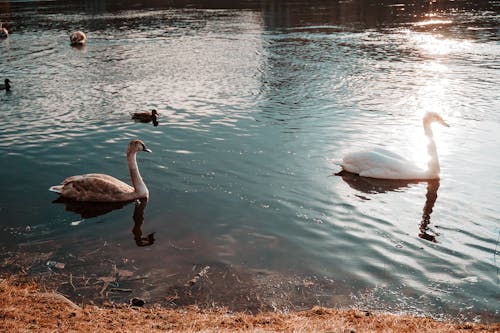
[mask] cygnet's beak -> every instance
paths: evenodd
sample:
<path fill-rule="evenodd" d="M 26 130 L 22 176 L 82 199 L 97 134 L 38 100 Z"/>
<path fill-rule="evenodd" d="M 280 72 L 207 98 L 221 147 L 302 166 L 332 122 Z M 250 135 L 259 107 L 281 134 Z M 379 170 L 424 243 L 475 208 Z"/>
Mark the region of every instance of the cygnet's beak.
<path fill-rule="evenodd" d="M 145 151 L 151 153 L 152 153 L 152 150 L 145 147 L 144 147 L 143 151 Z"/>

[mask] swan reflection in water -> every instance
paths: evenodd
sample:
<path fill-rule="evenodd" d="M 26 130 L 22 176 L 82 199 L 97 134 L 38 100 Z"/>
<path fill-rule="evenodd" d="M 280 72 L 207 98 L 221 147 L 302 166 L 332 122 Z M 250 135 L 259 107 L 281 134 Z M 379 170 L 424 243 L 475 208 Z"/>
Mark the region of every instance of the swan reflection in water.
<path fill-rule="evenodd" d="M 113 202 L 109 203 L 93 202 L 78 202 L 60 197 L 52 202 L 54 203 L 64 203 L 66 211 L 70 211 L 79 214 L 84 219 L 91 218 L 103 215 L 115 210 L 120 209 L 131 203 L 129 202 Z M 141 199 L 139 200 L 135 200 L 135 206 L 133 216 L 134 226 L 132 232 L 137 246 L 149 246 L 153 244 L 155 240 L 154 236 L 154 232 L 146 236 L 143 236 L 142 227 L 144 223 L 144 211 L 147 205 L 147 199 Z"/>
<path fill-rule="evenodd" d="M 426 199 L 419 228 L 420 232 L 418 236 L 423 239 L 433 242 L 437 242 L 436 237 L 440 235 L 430 228 L 431 216 L 437 198 L 437 194 L 440 184 L 439 179 L 428 180 L 424 181 L 394 180 L 377 179 L 364 177 L 344 171 L 334 174 L 340 176 L 341 176 L 343 180 L 352 188 L 361 192 L 369 194 L 385 193 L 391 191 L 403 191 L 408 188 L 411 184 L 415 184 L 423 182 L 427 182 L 427 186 Z M 359 195 L 360 199 L 369 200 L 368 198 Z"/>

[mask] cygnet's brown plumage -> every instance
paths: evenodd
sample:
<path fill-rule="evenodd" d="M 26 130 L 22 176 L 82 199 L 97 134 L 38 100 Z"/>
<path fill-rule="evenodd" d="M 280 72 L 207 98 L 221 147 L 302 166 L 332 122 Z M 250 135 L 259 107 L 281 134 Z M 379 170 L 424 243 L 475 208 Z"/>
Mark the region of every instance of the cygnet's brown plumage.
<path fill-rule="evenodd" d="M 86 34 L 81 31 L 75 31 L 70 35 L 70 39 L 71 45 L 77 46 L 80 45 L 84 45 L 86 42 Z"/>
<path fill-rule="evenodd" d="M 4 82 L 4 84 L 0 84 L 0 90 L 3 90 L 10 91 L 11 86 L 10 83 L 11 81 L 9 79 L 5 79 Z"/>
<path fill-rule="evenodd" d="M 139 172 L 136 159 L 137 152 L 142 151 L 151 152 L 151 150 L 147 149 L 143 142 L 139 140 L 132 140 L 129 144 L 127 150 L 127 159 L 133 187 L 111 176 L 104 174 L 87 174 L 68 177 L 59 185 L 50 187 L 49 190 L 58 193 L 65 198 L 77 201 L 88 202 L 119 202 L 132 201 L 138 199 L 148 198 L 149 192 Z"/>
<path fill-rule="evenodd" d="M 142 122 L 149 122 L 154 121 L 152 122 L 157 122 L 158 118 L 158 113 L 154 108 L 151 112 L 147 111 L 145 112 L 141 112 L 133 113 L 132 118 L 133 119 Z"/>
<path fill-rule="evenodd" d="M 3 25 L 1 21 L 0 24 L 0 38 L 7 38 L 9 35 L 9 33 L 7 29 L 3 27 Z"/>

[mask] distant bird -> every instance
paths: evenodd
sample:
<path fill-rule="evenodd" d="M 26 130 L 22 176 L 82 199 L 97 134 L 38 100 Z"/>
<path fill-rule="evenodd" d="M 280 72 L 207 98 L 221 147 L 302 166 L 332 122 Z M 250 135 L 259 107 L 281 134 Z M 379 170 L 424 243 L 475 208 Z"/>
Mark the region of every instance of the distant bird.
<path fill-rule="evenodd" d="M 4 80 L 4 84 L 0 84 L 0 90 L 3 90 L 10 91 L 11 86 L 10 83 L 11 82 L 8 78 Z"/>
<path fill-rule="evenodd" d="M 123 202 L 132 201 L 138 199 L 147 199 L 149 195 L 149 191 L 140 175 L 136 159 L 136 154 L 141 151 L 151 152 L 141 140 L 133 140 L 128 144 L 127 151 L 127 157 L 128 165 L 133 187 L 111 176 L 104 174 L 88 174 L 72 176 L 65 179 L 61 185 L 51 186 L 48 191 L 59 193 L 62 197 L 76 201 L 87 202 Z"/>
<path fill-rule="evenodd" d="M 157 123 L 159 114 L 158 114 L 157 110 L 153 109 L 152 110 L 151 112 L 147 111 L 145 112 L 141 112 L 133 113 L 132 118 L 133 119 L 138 121 L 147 123 L 153 121 L 153 123 Z"/>
<path fill-rule="evenodd" d="M 428 169 L 424 171 L 410 161 L 399 155 L 381 148 L 376 148 L 372 150 L 353 153 L 346 155 L 341 163 L 343 170 L 351 173 L 358 174 L 363 177 L 368 177 L 382 179 L 421 180 L 439 179 L 440 168 L 438 156 L 431 127 L 431 123 L 436 122 L 444 126 L 450 127 L 436 112 L 427 112 L 423 118 L 423 125 L 425 134 L 429 141 L 427 148 L 430 159 L 428 163 Z"/>
<path fill-rule="evenodd" d="M 0 38 L 7 38 L 9 35 L 9 33 L 7 29 L 3 27 L 3 24 L 4 23 L 0 22 Z"/>
<path fill-rule="evenodd" d="M 83 46 L 86 42 L 86 34 L 81 31 L 74 31 L 70 36 L 70 41 L 71 45 L 76 46 Z"/>

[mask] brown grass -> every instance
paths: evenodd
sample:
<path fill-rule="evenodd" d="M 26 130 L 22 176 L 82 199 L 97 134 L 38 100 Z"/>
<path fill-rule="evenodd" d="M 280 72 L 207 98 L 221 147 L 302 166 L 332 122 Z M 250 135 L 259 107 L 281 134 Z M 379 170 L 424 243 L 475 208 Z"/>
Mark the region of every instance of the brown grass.
<path fill-rule="evenodd" d="M 41 292 L 34 283 L 23 284 L 13 279 L 2 279 L 0 283 L 0 330 L 7 332 L 23 332 L 27 331 L 48 332 L 66 332 L 70 331 L 87 332 L 240 332 L 248 331 L 257 332 L 500 332 L 500 324 L 483 325 L 470 323 L 460 324 L 436 321 L 429 318 L 374 313 L 358 310 L 344 310 L 316 307 L 306 311 L 287 313 L 266 312 L 255 315 L 240 313 L 232 313 L 220 308 L 216 309 L 203 310 L 196 307 L 185 307 L 173 310 L 158 307 L 142 308 L 111 304 L 105 307 L 89 306 L 80 307 L 61 295 L 53 292 Z"/>

